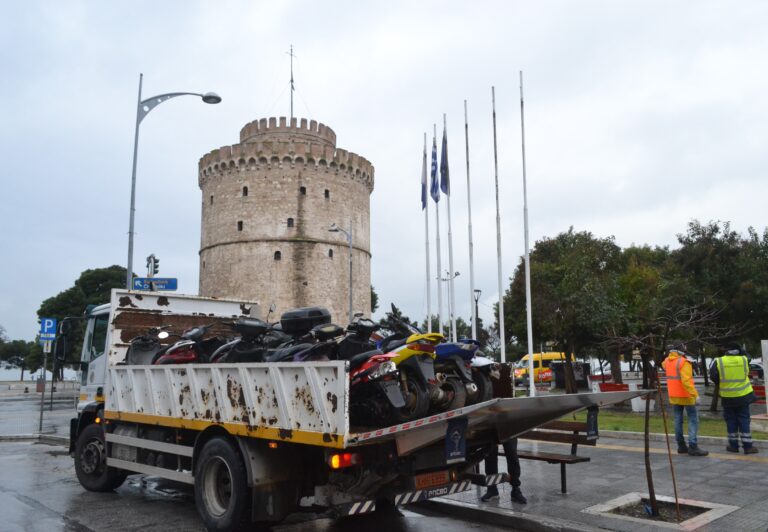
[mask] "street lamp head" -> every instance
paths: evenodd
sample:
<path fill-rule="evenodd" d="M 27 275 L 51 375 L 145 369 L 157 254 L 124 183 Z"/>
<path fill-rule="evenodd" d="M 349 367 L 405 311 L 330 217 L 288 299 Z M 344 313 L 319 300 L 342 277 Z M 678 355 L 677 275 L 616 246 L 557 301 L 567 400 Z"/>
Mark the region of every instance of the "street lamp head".
<path fill-rule="evenodd" d="M 202 95 L 202 101 L 208 104 L 216 104 L 221 103 L 222 99 L 219 95 L 214 92 L 208 92 Z"/>
<path fill-rule="evenodd" d="M 339 230 L 338 226 L 334 223 L 332 223 L 328 229 L 329 232 L 339 232 Z"/>

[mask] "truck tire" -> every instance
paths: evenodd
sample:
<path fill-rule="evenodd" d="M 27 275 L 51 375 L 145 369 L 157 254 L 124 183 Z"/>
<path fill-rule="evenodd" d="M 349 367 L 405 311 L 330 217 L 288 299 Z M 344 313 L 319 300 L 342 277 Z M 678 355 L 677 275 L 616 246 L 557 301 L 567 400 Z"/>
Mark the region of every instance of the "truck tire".
<path fill-rule="evenodd" d="M 227 438 L 215 437 L 205 443 L 196 462 L 195 471 L 195 500 L 197 509 L 208 531 L 218 531 L 240 530 L 246 527 L 249 521 L 250 491 L 247 485 L 245 464 L 239 451 Z"/>
<path fill-rule="evenodd" d="M 402 423 L 421 418 L 427 415 L 430 405 L 430 399 L 428 390 L 425 384 L 417 379 L 409 369 L 403 369 L 403 374 L 401 377 L 401 388 L 406 405 L 402 408 L 393 410 L 393 418 L 395 423 Z"/>
<path fill-rule="evenodd" d="M 467 392 L 464 383 L 457 377 L 453 376 L 449 376 L 440 386 L 445 393 L 445 400 L 436 406 L 436 410 L 439 412 L 444 412 L 464 407 L 467 399 Z"/>
<path fill-rule="evenodd" d="M 106 466 L 106 447 L 103 427 L 99 424 L 90 424 L 79 434 L 75 447 L 74 461 L 77 478 L 83 487 L 90 491 L 101 492 L 110 491 L 122 485 L 128 473 L 126 471 Z"/>

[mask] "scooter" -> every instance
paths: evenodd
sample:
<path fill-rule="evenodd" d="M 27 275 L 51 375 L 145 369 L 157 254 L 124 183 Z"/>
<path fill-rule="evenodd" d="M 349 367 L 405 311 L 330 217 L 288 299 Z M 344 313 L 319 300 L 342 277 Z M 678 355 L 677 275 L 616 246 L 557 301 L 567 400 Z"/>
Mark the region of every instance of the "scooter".
<path fill-rule="evenodd" d="M 479 342 L 472 340 L 461 340 L 457 342 L 441 343 L 435 347 L 436 356 L 435 365 L 436 376 L 441 380 L 449 398 L 441 407 L 441 411 L 452 410 L 466 405 L 468 396 L 474 397 L 478 393 L 478 388 L 472 377 L 471 362 L 479 348 Z"/>
<path fill-rule="evenodd" d="M 471 361 L 472 379 L 476 386 L 477 390 L 476 392 L 467 396 L 467 404 L 473 404 L 487 401 L 493 398 L 492 379 L 496 380 L 500 379 L 500 365 L 492 359 L 481 355 L 475 354 Z"/>
<path fill-rule="evenodd" d="M 159 351 L 153 356 L 151 364 L 156 365 L 193 363 L 206 363 L 210 361 L 210 356 L 222 343 L 221 339 L 214 337 L 205 338 L 205 336 L 216 323 L 194 327 L 185 331 L 179 336 L 180 340 L 173 344 Z M 176 335 L 166 335 L 165 338 Z"/>
<path fill-rule="evenodd" d="M 372 335 L 380 329 L 379 325 L 368 319 L 357 316 L 348 327 L 348 335 L 340 342 L 339 351 L 341 358 L 347 358 L 361 352 L 368 352 L 378 346 L 379 352 L 395 355 L 392 359 L 397 368 L 399 376 L 399 385 L 406 404 L 393 413 L 394 420 L 400 423 L 426 416 L 430 406 L 430 387 L 436 384 L 433 365 L 434 349 L 433 343 L 413 336 L 403 339 L 404 333 L 391 335 L 375 344 L 371 341 Z"/>

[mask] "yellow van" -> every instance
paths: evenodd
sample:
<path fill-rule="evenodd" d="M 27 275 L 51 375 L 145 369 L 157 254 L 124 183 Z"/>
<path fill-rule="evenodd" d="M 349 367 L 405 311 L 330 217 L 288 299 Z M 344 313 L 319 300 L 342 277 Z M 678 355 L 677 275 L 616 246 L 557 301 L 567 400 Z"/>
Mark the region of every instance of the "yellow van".
<path fill-rule="evenodd" d="M 534 377 L 534 382 L 540 383 L 547 383 L 552 381 L 553 376 L 551 368 L 552 361 L 565 361 L 565 353 L 559 352 L 546 352 L 542 353 L 533 353 Z M 520 382 L 527 383 L 529 379 L 528 374 L 530 355 L 526 354 L 522 359 L 515 364 L 515 381 Z M 575 361 L 572 355 L 570 360 Z"/>

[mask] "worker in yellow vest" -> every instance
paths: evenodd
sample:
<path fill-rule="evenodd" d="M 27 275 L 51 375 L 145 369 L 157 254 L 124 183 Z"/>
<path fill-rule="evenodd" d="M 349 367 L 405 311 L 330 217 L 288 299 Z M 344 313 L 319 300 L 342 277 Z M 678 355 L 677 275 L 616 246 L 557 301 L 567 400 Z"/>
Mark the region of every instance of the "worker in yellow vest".
<path fill-rule="evenodd" d="M 719 392 L 722 402 L 723 412 L 728 434 L 728 442 L 727 451 L 737 453 L 739 452 L 739 437 L 745 454 L 755 454 L 759 450 L 753 446 L 752 437 L 750 430 L 750 404 L 756 400 L 749 378 L 749 363 L 746 351 L 739 345 L 732 345 L 725 353 L 714 361 L 710 369 L 710 375 L 713 381 L 719 385 Z"/>
<path fill-rule="evenodd" d="M 683 350 L 675 346 L 668 346 L 668 355 L 662 364 L 666 374 L 668 397 L 674 413 L 674 425 L 679 454 L 687 454 L 691 456 L 707 456 L 709 452 L 700 448 L 697 443 L 698 421 L 698 413 L 696 405 L 699 400 L 699 396 L 693 381 L 692 365 L 686 358 Z M 687 446 L 683 432 L 683 422 L 684 412 L 688 415 L 688 441 Z"/>

